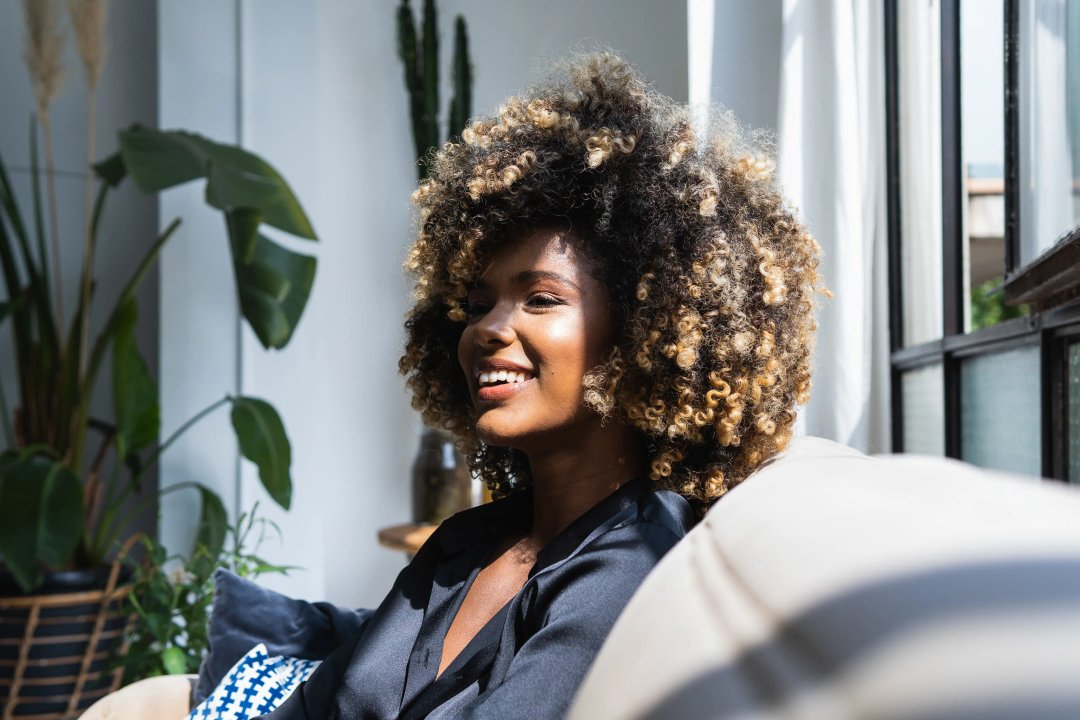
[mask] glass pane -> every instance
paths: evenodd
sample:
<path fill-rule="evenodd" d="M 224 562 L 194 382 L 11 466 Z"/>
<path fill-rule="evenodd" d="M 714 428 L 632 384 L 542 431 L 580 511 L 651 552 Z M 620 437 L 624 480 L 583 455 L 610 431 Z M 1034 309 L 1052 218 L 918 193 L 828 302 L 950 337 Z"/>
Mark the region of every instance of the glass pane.
<path fill-rule="evenodd" d="M 905 372 L 902 376 L 901 385 L 903 424 L 903 445 L 905 453 L 912 453 L 944 456 L 945 452 L 944 393 L 944 380 L 942 364 L 936 364 Z"/>
<path fill-rule="evenodd" d="M 965 280 L 964 297 L 969 299 L 965 307 L 965 327 L 968 332 L 993 325 L 1003 320 L 1026 314 L 1026 307 L 1005 306 L 1003 288 L 1005 265 L 1004 239 L 1005 223 L 1004 174 L 1004 71 L 1002 53 L 1004 42 L 1004 3 L 981 0 L 961 0 L 961 111 L 964 178 L 964 235 L 967 240 L 964 248 Z"/>
<path fill-rule="evenodd" d="M 913 345 L 941 337 L 943 329 L 942 266 L 942 233 L 940 61 L 940 0 L 925 2 L 897 2 L 898 21 L 900 182 L 903 320 L 903 343 Z"/>
<path fill-rule="evenodd" d="M 961 368 L 961 457 L 967 461 L 986 467 L 1036 476 L 1041 476 L 1039 353 L 1037 346 L 977 356 L 964 361 Z"/>
<path fill-rule="evenodd" d="M 1080 484 L 1080 343 L 1073 343 L 1069 345 L 1068 366 L 1068 415 L 1069 419 L 1068 438 L 1068 482 Z"/>
<path fill-rule="evenodd" d="M 1080 0 L 1027 0 L 1019 5 L 1019 78 L 1020 260 L 1025 266 L 1080 224 Z"/>

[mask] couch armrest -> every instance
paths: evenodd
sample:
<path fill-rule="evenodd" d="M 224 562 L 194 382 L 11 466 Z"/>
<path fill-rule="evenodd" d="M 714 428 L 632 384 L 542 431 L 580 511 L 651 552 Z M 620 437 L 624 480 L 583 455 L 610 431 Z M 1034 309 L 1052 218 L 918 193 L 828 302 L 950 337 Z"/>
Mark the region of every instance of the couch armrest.
<path fill-rule="evenodd" d="M 168 675 L 141 680 L 108 695 L 97 702 L 82 715 L 82 720 L 182 720 L 189 713 L 192 687 L 197 675 Z"/>

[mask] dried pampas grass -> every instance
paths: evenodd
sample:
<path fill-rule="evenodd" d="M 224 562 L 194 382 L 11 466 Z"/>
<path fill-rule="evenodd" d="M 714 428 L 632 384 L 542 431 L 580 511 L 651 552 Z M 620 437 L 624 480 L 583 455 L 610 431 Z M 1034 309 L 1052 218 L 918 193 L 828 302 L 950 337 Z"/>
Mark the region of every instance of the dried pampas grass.
<path fill-rule="evenodd" d="M 36 97 L 38 118 L 46 118 L 51 104 L 59 92 L 64 76 L 61 60 L 64 48 L 64 32 L 60 24 L 61 17 L 57 0 L 23 0 L 23 5 L 26 29 L 26 53 L 25 58 Z"/>
<path fill-rule="evenodd" d="M 103 69 L 107 52 L 107 45 L 105 39 L 105 29 L 108 4 L 107 0 L 68 0 L 68 10 L 76 41 L 77 50 L 83 62 L 87 84 L 92 92 L 96 88 Z"/>
<path fill-rule="evenodd" d="M 56 319 L 61 323 L 64 318 L 60 280 L 61 260 L 58 227 L 57 194 L 55 185 L 54 158 L 49 108 L 60 90 L 64 76 L 62 62 L 65 40 L 58 0 L 23 0 L 23 6 L 26 31 L 26 61 L 36 98 L 38 120 L 43 130 L 46 160 L 46 176 L 48 191 L 51 242 L 52 246 Z"/>
<path fill-rule="evenodd" d="M 68 10 L 76 41 L 77 50 L 83 63 L 88 90 L 87 97 L 87 166 L 91 168 L 94 158 L 95 128 L 95 107 L 96 89 L 104 67 L 107 51 L 105 32 L 108 1 L 104 0 L 68 0 Z M 79 320 L 81 340 L 79 358 L 80 375 L 86 372 L 88 359 L 90 290 L 95 252 L 92 223 L 91 201 L 94 182 L 92 174 L 88 173 L 84 196 L 85 216 L 85 244 L 79 308 L 80 312 Z"/>

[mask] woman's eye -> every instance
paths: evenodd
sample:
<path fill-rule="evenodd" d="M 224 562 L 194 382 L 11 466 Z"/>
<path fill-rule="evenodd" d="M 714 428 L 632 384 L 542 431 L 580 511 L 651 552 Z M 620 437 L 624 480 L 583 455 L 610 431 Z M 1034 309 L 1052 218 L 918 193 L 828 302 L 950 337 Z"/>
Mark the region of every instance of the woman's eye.
<path fill-rule="evenodd" d="M 528 298 L 527 304 L 534 307 L 549 307 L 561 304 L 561 301 L 556 297 L 546 294 L 535 294 Z"/>

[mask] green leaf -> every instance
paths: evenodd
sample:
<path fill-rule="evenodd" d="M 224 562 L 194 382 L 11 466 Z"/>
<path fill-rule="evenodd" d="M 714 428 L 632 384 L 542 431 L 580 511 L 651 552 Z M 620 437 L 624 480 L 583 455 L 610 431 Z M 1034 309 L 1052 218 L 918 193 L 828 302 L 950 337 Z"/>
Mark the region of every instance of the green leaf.
<path fill-rule="evenodd" d="M 261 216 L 257 210 L 250 208 L 235 208 L 225 212 L 226 223 L 231 245 L 234 261 L 243 264 L 250 264 L 254 256 Z"/>
<path fill-rule="evenodd" d="M 264 222 L 283 231 L 307 239 L 317 239 L 311 224 L 290 187 L 276 170 L 260 157 L 238 147 L 207 142 L 207 151 L 209 159 L 208 183 L 206 189 L 206 200 L 209 204 L 222 210 L 229 210 L 237 208 L 253 208 L 258 210 Z"/>
<path fill-rule="evenodd" d="M 215 568 L 223 550 L 228 530 L 228 517 L 223 503 L 218 495 L 208 488 L 199 484 L 198 488 L 201 495 L 202 508 L 193 550 L 192 572 L 200 579 L 209 577 Z"/>
<path fill-rule="evenodd" d="M 281 565 L 273 564 L 256 557 L 249 558 L 254 564 L 251 570 L 252 576 L 274 573 L 277 574 L 288 575 L 288 571 L 300 569 L 300 566 L 290 565 Z"/>
<path fill-rule="evenodd" d="M 284 509 L 290 509 L 292 486 L 290 473 L 291 457 L 291 447 L 282 422 L 276 410 L 268 403 L 261 399 L 250 397 L 239 397 L 234 399 L 231 415 L 232 422 L 243 456 L 257 465 L 261 482 L 274 501 Z"/>
<path fill-rule="evenodd" d="M 234 261 L 241 312 L 265 348 L 282 348 L 289 342 L 307 303 L 314 280 L 316 265 L 316 258 L 288 250 L 259 234 L 256 240 L 251 262 L 246 264 Z"/>
<path fill-rule="evenodd" d="M 123 459 L 156 442 L 160 429 L 160 413 L 157 390 L 144 360 L 139 353 L 135 340 L 135 330 L 137 322 L 137 305 L 134 297 L 128 297 L 118 309 L 116 329 L 113 342 L 113 395 L 117 429 L 117 453 Z"/>
<path fill-rule="evenodd" d="M 119 151 L 101 161 L 93 164 L 93 170 L 105 183 L 112 187 L 118 186 L 122 180 L 126 177 L 127 173 L 123 158 Z"/>
<path fill-rule="evenodd" d="M 58 567 L 68 562 L 82 533 L 83 523 L 81 486 L 77 477 L 67 466 L 58 461 L 34 454 L 28 449 L 19 454 L 9 451 L 4 453 L 0 462 L 0 555 L 22 588 L 28 592 L 41 583 L 43 565 Z"/>
<path fill-rule="evenodd" d="M 31 285 L 36 284 L 39 270 L 34 261 L 34 257 L 30 249 L 29 236 L 17 203 L 13 187 L 7 173 L 5 165 L 0 157 L 0 209 L 4 210 L 21 249 L 22 261 L 29 276 Z"/>
<path fill-rule="evenodd" d="M 0 323 L 9 315 L 22 306 L 25 295 L 18 295 L 13 300 L 5 302 L 0 302 Z"/>
<path fill-rule="evenodd" d="M 162 651 L 161 658 L 163 666 L 167 673 L 171 675 L 185 674 L 187 671 L 187 656 L 181 649 L 175 646 L 170 646 Z"/>
<path fill-rule="evenodd" d="M 221 211 L 244 207 L 258 210 L 264 222 L 299 237 L 316 240 L 316 235 L 296 196 L 282 176 L 262 158 L 237 146 L 219 144 L 199 135 L 180 131 L 161 131 L 138 126 L 119 133 L 123 164 L 139 188 L 146 192 L 156 192 L 203 177 L 207 178 L 206 201 Z M 107 179 L 117 177 L 118 171 L 110 157 L 99 171 Z"/>
<path fill-rule="evenodd" d="M 158 192 L 205 176 L 207 164 L 206 140 L 198 136 L 180 132 L 166 132 L 145 128 L 137 125 L 119 133 L 120 151 L 125 168 L 142 192 Z"/>

